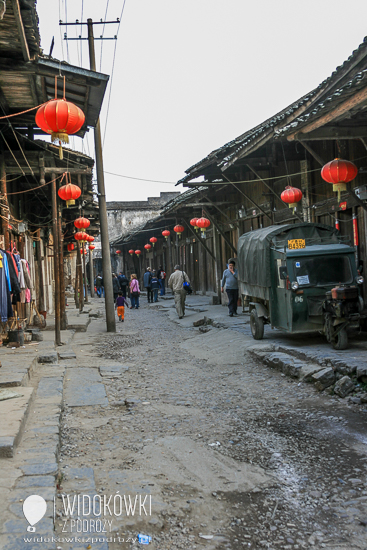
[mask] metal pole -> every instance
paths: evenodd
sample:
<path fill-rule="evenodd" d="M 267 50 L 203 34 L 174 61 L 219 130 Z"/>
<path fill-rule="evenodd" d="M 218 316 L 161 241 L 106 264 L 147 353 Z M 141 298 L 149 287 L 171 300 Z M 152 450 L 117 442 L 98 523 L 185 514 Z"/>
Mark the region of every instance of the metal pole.
<path fill-rule="evenodd" d="M 94 277 L 93 258 L 93 251 L 91 250 L 89 250 L 89 263 L 90 283 L 90 287 L 91 297 L 94 297 Z"/>
<path fill-rule="evenodd" d="M 101 234 L 102 256 L 103 282 L 104 280 L 106 318 L 107 332 L 116 332 L 113 292 L 109 239 L 105 189 L 103 166 L 102 145 L 100 126 L 100 122 L 98 118 L 94 132 L 98 189 L 99 210 Z M 90 64 L 90 69 L 95 72 L 96 70 L 93 28 L 93 22 L 90 18 L 87 20 L 88 28 L 88 37 Z"/>
<path fill-rule="evenodd" d="M 84 299 L 85 303 L 88 303 L 88 288 L 87 281 L 86 262 L 85 256 L 86 248 L 86 244 L 87 243 L 83 242 L 82 249 L 83 262 L 84 282 L 84 287 L 85 295 Z"/>
<path fill-rule="evenodd" d="M 53 244 L 54 267 L 55 289 L 55 345 L 61 345 L 60 322 L 60 294 L 59 290 L 60 286 L 59 267 L 59 257 L 58 234 L 58 219 L 56 189 L 56 175 L 52 172 L 52 186 L 51 188 L 52 200 Z"/>

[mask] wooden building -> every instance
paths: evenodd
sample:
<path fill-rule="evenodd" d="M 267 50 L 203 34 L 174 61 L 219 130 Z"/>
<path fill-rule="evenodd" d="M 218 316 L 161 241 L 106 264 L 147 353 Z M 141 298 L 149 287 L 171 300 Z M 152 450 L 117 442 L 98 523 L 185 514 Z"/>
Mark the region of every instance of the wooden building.
<path fill-rule="evenodd" d="M 188 169 L 185 176 L 178 182 L 191 189 L 167 204 L 160 217 L 143 228 L 121 241 L 127 262 L 126 250 L 133 241 L 140 250 L 153 234 L 160 238 L 155 248 L 156 264 L 165 261 L 169 273 L 177 260 L 190 275 L 195 291 L 214 294 L 220 298 L 220 277 L 228 259 L 236 256 L 237 242 L 240 234 L 273 224 L 302 221 L 317 221 L 331 225 L 337 224 L 342 234 L 347 235 L 356 245 L 356 261 L 366 269 L 367 195 L 367 42 L 366 38 L 356 51 L 328 78 L 316 88 L 271 118 L 219 148 Z M 336 156 L 355 162 L 359 175 L 351 182 L 339 201 L 332 186 L 321 179 L 321 167 Z M 303 191 L 303 198 L 295 213 L 279 198 L 287 184 L 299 188 Z M 189 219 L 203 215 L 211 220 L 211 225 L 204 240 L 190 229 Z M 186 229 L 182 237 L 166 245 L 160 234 L 163 225 L 171 231 L 175 223 L 182 223 Z M 143 255 L 140 261 L 143 266 L 155 259 Z M 367 296 L 366 282 L 363 295 Z"/>
<path fill-rule="evenodd" d="M 64 157 L 60 160 L 58 147 L 39 138 L 45 135 L 35 122 L 36 108 L 51 99 L 64 97 L 82 109 L 85 115 L 85 122 L 77 135 L 83 137 L 88 130 L 96 125 L 109 76 L 62 62 L 44 54 L 40 46 L 36 0 L 6 0 L 6 10 L 0 22 L 0 203 L 2 248 L 18 251 L 29 262 L 33 287 L 31 296 L 40 311 L 54 312 L 55 281 L 54 252 L 52 229 L 52 188 L 55 181 L 57 189 L 68 181 L 80 186 L 83 194 L 73 207 L 69 209 L 57 196 L 57 208 L 61 239 L 59 269 L 66 284 L 75 282 L 76 253 L 69 254 L 65 245 L 71 241 L 74 230 L 73 220 L 82 212 L 93 219 L 88 232 L 95 236 L 99 233 L 98 210 L 92 178 L 93 159 L 79 152 L 64 148 Z M 28 303 L 18 307 L 18 316 L 28 318 L 30 307 Z"/>

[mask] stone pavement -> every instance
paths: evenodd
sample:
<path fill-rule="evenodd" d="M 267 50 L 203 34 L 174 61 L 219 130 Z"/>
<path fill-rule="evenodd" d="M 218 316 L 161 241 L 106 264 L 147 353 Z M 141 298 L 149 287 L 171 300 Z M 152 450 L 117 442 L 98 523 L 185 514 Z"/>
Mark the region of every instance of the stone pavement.
<path fill-rule="evenodd" d="M 43 341 L 35 341 L 16 349 L 0 348 L 0 483 L 2 498 L 0 504 L 0 518 L 2 527 L 0 535 L 0 548 L 6 550 L 36 550 L 56 550 L 58 543 L 49 538 L 54 531 L 54 500 L 58 493 L 57 486 L 62 481 L 59 476 L 59 424 L 63 407 L 108 406 L 104 381 L 121 375 L 129 369 L 129 364 L 99 358 L 97 365 L 95 352 L 90 351 L 89 337 L 101 334 L 101 320 L 104 310 L 104 299 L 95 299 L 86 305 L 85 312 L 80 315 L 71 302 L 68 308 L 68 330 L 62 332 L 63 346 L 55 350 L 53 330 L 42 330 Z M 210 296 L 188 296 L 186 315 L 181 321 L 177 317 L 172 300 L 169 295 L 155 304 L 150 304 L 149 308 L 159 308 L 167 313 L 170 319 L 181 326 L 193 329 L 193 323 L 206 319 L 209 324 L 196 328 L 198 336 L 203 328 L 209 332 L 201 335 L 203 347 L 208 346 L 214 354 L 218 333 L 221 333 L 220 346 L 225 341 L 229 351 L 235 348 L 240 359 L 246 350 L 269 366 L 279 368 L 291 376 L 298 376 L 306 364 L 311 365 L 308 376 L 333 367 L 340 373 L 352 374 L 367 365 L 366 354 L 367 344 L 365 334 L 351 340 L 350 349 L 338 352 L 332 349 L 320 335 L 303 336 L 287 335 L 266 327 L 264 341 L 252 340 L 248 314 L 241 314 L 237 317 L 229 318 L 227 308 L 220 305 L 210 305 Z M 23 501 L 31 494 L 41 495 L 47 503 L 47 513 L 36 525 L 36 537 L 45 537 L 42 546 L 37 542 L 25 542 L 24 537 L 32 538 L 34 534 L 27 532 L 28 523 L 22 512 Z M 84 470 L 67 471 L 69 485 L 80 484 L 80 488 L 91 494 L 95 492 L 94 471 Z M 106 543 L 94 545 L 94 549 L 107 550 Z M 53 318 L 47 318 L 48 329 L 52 328 Z M 184 345 L 190 347 L 191 342 L 189 338 Z M 118 334 L 123 327 L 117 324 Z"/>
<path fill-rule="evenodd" d="M 63 404 L 63 385 L 65 373 L 69 373 L 70 362 L 75 361 L 76 356 L 71 347 L 74 335 L 78 332 L 85 333 L 92 319 L 101 316 L 105 303 L 95 302 L 87 306 L 81 315 L 72 302 L 68 308 L 68 330 L 61 332 L 62 347 L 55 349 L 54 340 L 54 318 L 48 317 L 46 330 L 39 331 L 35 329 L 37 341 L 32 341 L 19 348 L 0 348 L 0 488 L 2 497 L 0 507 L 1 530 L 0 537 L 0 549 L 5 550 L 40 550 L 55 550 L 58 544 L 51 539 L 54 532 L 54 500 L 56 493 L 56 478 L 58 470 L 59 436 L 60 417 Z M 41 495 L 47 503 L 46 515 L 36 524 L 36 533 L 27 532 L 28 523 L 24 516 L 22 508 L 24 499 L 33 494 Z M 73 380 L 76 384 L 80 385 L 80 380 Z M 43 543 L 38 542 L 43 536 Z"/>

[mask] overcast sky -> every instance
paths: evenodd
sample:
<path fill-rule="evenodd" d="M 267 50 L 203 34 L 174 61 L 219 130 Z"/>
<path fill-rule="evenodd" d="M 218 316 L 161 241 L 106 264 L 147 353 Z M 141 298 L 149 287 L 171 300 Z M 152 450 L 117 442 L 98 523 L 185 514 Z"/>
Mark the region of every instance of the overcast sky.
<path fill-rule="evenodd" d="M 126 0 L 117 40 L 96 41 L 97 69 L 111 76 L 114 53 L 115 59 L 111 91 L 108 86 L 101 115 L 102 134 L 104 138 L 104 167 L 108 201 L 145 200 L 149 196 L 159 196 L 160 191 L 185 190 L 172 184 L 155 183 L 151 180 L 175 182 L 184 176 L 184 171 L 215 149 L 270 117 L 315 87 L 345 61 L 367 34 L 367 4 L 366 0 L 228 0 Z M 53 34 L 55 38 L 54 57 L 89 69 L 87 41 L 65 41 L 61 39 L 66 31 L 69 37 L 86 36 L 86 26 L 59 27 L 59 21 L 105 20 L 107 6 L 107 22 L 120 17 L 124 0 L 37 0 L 40 22 L 41 46 L 48 55 Z M 87 139 L 74 138 L 74 146 L 93 156 L 93 130 Z M 95 36 L 113 37 L 119 28 L 117 24 L 95 26 Z M 114 176 L 107 172 L 149 180 L 142 181 Z"/>

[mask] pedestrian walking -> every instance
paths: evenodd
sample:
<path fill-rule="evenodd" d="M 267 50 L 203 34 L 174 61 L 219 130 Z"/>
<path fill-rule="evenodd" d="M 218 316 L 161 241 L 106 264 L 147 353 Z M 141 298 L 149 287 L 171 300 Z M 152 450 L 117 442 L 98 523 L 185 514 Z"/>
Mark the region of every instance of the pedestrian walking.
<path fill-rule="evenodd" d="M 115 273 L 113 273 L 112 276 L 113 291 L 114 297 L 114 301 L 116 301 L 118 294 L 120 290 L 120 286 L 119 281 Z"/>
<path fill-rule="evenodd" d="M 140 292 L 139 283 L 137 279 L 137 275 L 132 273 L 131 278 L 130 287 L 130 291 L 131 309 L 135 308 L 136 309 L 140 308 L 139 307 L 139 298 Z"/>
<path fill-rule="evenodd" d="M 171 288 L 174 294 L 175 305 L 176 309 L 179 319 L 182 319 L 185 314 L 185 304 L 186 292 L 183 287 L 184 281 L 190 284 L 190 280 L 185 272 L 181 270 L 179 265 L 174 266 L 174 273 L 172 273 L 169 279 L 168 284 L 169 288 Z"/>
<path fill-rule="evenodd" d="M 118 276 L 118 278 L 123 297 L 126 298 L 127 292 L 127 287 L 129 283 L 129 282 L 126 276 L 125 276 L 121 271 Z"/>
<path fill-rule="evenodd" d="M 153 270 L 152 274 L 151 283 L 151 287 L 152 291 L 153 299 L 154 302 L 158 302 L 158 301 L 159 281 L 155 270 Z"/>
<path fill-rule="evenodd" d="M 224 286 L 228 297 L 228 302 L 229 316 L 237 315 L 238 289 L 238 273 L 236 268 L 235 270 L 235 262 L 232 258 L 228 263 L 228 267 L 223 273 L 221 285 L 221 291 L 224 292 Z"/>
<path fill-rule="evenodd" d="M 166 274 L 162 267 L 160 265 L 157 273 L 157 277 L 159 282 L 160 290 L 160 296 L 166 295 L 165 294 L 165 284 Z"/>
<path fill-rule="evenodd" d="M 143 277 L 143 282 L 144 286 L 147 291 L 147 293 L 148 303 L 153 302 L 153 296 L 151 286 L 151 280 L 152 276 L 151 269 L 152 268 L 148 267 Z"/>
<path fill-rule="evenodd" d="M 97 295 L 99 298 L 102 296 L 103 286 L 103 281 L 102 277 L 100 273 L 98 273 L 95 280 L 96 289 Z"/>
<path fill-rule="evenodd" d="M 117 310 L 117 314 L 120 322 L 124 322 L 125 304 L 129 307 L 129 305 L 126 299 L 123 295 L 122 291 L 120 291 L 116 300 L 115 305 L 115 309 Z"/>

